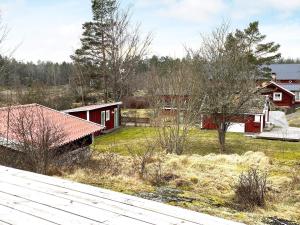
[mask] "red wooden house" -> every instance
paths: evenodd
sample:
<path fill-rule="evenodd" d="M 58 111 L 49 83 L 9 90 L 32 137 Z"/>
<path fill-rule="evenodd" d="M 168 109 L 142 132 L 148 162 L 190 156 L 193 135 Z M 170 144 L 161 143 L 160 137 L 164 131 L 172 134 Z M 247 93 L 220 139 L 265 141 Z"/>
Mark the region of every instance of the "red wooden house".
<path fill-rule="evenodd" d="M 273 64 L 269 66 L 272 72 L 272 81 L 264 85 L 265 91 L 264 89 L 263 94 L 269 95 L 270 98 L 276 106 L 287 108 L 295 108 L 300 107 L 300 64 Z"/>
<path fill-rule="evenodd" d="M 295 93 L 294 93 L 286 88 L 287 85 L 275 83 L 276 82 L 271 81 L 264 86 L 263 95 L 268 95 L 270 99 L 276 106 L 287 108 L 291 108 L 295 106 L 296 101 L 295 100 Z"/>
<path fill-rule="evenodd" d="M 105 126 L 105 130 L 108 131 L 114 129 L 119 128 L 121 124 L 121 108 L 122 102 L 114 102 L 116 103 L 111 103 L 95 105 L 85 106 L 82 107 L 65 110 L 63 112 L 92 122 Z"/>

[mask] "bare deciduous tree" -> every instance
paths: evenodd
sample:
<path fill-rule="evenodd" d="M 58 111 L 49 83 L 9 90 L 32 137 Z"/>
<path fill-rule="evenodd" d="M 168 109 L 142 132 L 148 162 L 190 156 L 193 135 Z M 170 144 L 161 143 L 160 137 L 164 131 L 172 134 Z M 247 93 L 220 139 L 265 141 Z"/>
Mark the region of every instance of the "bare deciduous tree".
<path fill-rule="evenodd" d="M 240 48 L 237 41 L 232 40 L 228 41 L 228 25 L 223 25 L 214 31 L 207 37 L 203 37 L 201 48 L 197 51 L 191 51 L 191 54 L 195 63 L 195 71 L 196 77 L 195 82 L 197 83 L 199 98 L 203 98 L 203 103 L 201 108 L 202 114 L 207 114 L 217 127 L 221 153 L 225 151 L 225 143 L 226 133 L 229 127 L 236 116 L 249 112 L 252 107 L 257 106 L 256 100 L 259 96 L 256 85 L 256 81 L 257 75 L 256 66 L 250 63 L 247 56 Z"/>
<path fill-rule="evenodd" d="M 43 110 L 37 107 L 20 108 L 16 109 L 11 109 L 8 107 L 6 120 L 7 124 L 6 128 L 7 134 L 6 146 L 23 154 L 27 161 L 31 166 L 35 172 L 45 174 L 47 174 L 50 165 L 57 153 L 57 149 L 64 141 L 66 136 L 62 128 L 58 125 L 53 123 L 45 117 Z"/>
<path fill-rule="evenodd" d="M 162 148 L 166 149 L 167 153 L 171 153 L 182 154 L 186 147 L 188 140 L 188 133 L 195 123 L 199 122 L 200 108 L 194 107 L 200 99 L 195 98 L 195 84 L 191 67 L 190 62 L 177 62 L 169 66 L 168 70 L 162 74 L 155 68 L 152 69 L 151 79 L 149 83 L 152 102 L 152 106 L 154 109 L 154 122 L 158 128 L 156 129 L 159 142 Z"/>
<path fill-rule="evenodd" d="M 103 92 L 105 103 L 111 98 L 118 102 L 123 96 L 128 94 L 132 88 L 131 81 L 134 80 L 137 66 L 141 59 L 146 53 L 151 42 L 151 35 L 147 34 L 143 39 L 139 25 L 133 26 L 130 19 L 130 10 L 122 10 L 119 1 L 115 0 L 92 0 L 93 21 L 82 24 L 84 31 L 81 39 L 82 47 L 76 50 L 74 55 L 70 57 L 76 62 L 80 64 L 84 70 L 82 70 L 83 74 L 94 83 L 94 88 Z"/>
<path fill-rule="evenodd" d="M 115 25 L 111 27 L 111 50 L 109 53 L 109 58 L 108 63 L 111 76 L 113 99 L 116 101 L 118 101 L 124 96 L 132 94 L 132 87 L 131 83 L 136 83 L 134 82 L 137 66 L 140 61 L 147 53 L 149 47 L 152 41 L 151 34 L 147 34 L 143 39 L 140 30 L 140 25 L 136 25 L 132 30 L 130 20 L 130 12 L 129 10 L 122 12 L 120 12 L 117 10 L 114 15 Z"/>

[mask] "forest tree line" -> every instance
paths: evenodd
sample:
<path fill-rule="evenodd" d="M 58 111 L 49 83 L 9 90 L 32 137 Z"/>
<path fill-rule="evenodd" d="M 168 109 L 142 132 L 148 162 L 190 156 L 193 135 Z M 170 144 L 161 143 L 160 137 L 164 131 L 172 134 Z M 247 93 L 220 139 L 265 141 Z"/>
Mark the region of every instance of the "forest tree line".
<path fill-rule="evenodd" d="M 37 84 L 49 86 L 69 85 L 73 78 L 76 72 L 76 68 L 73 62 L 68 62 L 56 63 L 49 61 L 38 61 L 37 63 L 29 62 L 25 62 L 19 61 L 15 59 L 11 59 L 0 55 L 0 66 L 1 70 L 0 77 L 0 85 L 3 89 L 10 88 L 16 86 L 26 87 L 30 87 Z M 169 56 L 158 56 L 154 55 L 149 58 L 142 59 L 138 62 L 137 69 L 137 76 L 144 80 L 145 73 L 149 72 L 154 67 L 159 69 L 162 73 L 167 70 L 168 66 L 175 63 L 181 62 L 182 60 L 186 60 L 186 58 L 181 59 L 177 58 L 173 58 Z M 276 64 L 300 64 L 300 59 L 286 58 L 281 58 L 273 62 Z"/>

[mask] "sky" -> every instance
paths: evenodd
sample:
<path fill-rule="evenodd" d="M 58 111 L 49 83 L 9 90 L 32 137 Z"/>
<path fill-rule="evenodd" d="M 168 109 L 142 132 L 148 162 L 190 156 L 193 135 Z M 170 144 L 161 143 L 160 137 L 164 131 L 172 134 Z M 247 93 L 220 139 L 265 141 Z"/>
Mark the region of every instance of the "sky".
<path fill-rule="evenodd" d="M 185 53 L 185 46 L 193 48 L 199 47 L 201 43 L 201 35 L 206 35 L 219 26 L 224 22 L 230 22 L 230 30 L 246 28 L 250 22 L 258 20 L 260 24 L 260 29 L 262 33 L 267 35 L 267 41 L 273 41 L 281 45 L 280 51 L 284 57 L 300 58 L 300 0 L 120 0 L 122 8 L 130 6 L 132 13 L 132 24 L 140 23 L 142 35 L 152 32 L 153 40 L 148 56 L 155 54 L 161 56 L 182 57 Z M 10 55 L 18 60 L 38 62 L 38 60 L 59 62 L 70 61 L 70 56 L 80 45 L 80 39 L 83 23 L 91 20 L 91 0 L 0 0 L 0 11 L 3 23 L 9 30 L 7 38 L 0 48 L 1 54 Z"/>

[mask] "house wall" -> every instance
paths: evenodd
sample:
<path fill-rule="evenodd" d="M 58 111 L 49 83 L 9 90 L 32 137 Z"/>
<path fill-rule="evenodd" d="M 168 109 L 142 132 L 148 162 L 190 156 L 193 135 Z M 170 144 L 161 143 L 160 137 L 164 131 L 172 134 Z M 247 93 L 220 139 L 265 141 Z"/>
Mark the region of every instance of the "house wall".
<path fill-rule="evenodd" d="M 292 108 L 293 107 L 295 103 L 294 99 L 294 95 L 292 95 L 286 91 L 280 88 L 273 84 L 271 84 L 266 87 L 273 90 L 270 91 L 263 94 L 265 94 L 269 95 L 270 99 L 276 106 Z M 280 101 L 274 101 L 273 98 L 273 93 L 275 92 L 281 92 L 282 94 L 282 100 Z"/>
<path fill-rule="evenodd" d="M 245 132 L 250 133 L 260 133 L 261 131 L 261 123 L 254 122 L 255 116 L 256 115 L 250 115 L 245 118 Z M 261 121 L 263 124 L 263 128 L 265 125 L 264 120 L 265 120 L 264 116 L 261 116 L 261 120 L 263 121 Z"/>
<path fill-rule="evenodd" d="M 69 113 L 70 115 L 78 117 L 82 119 L 87 120 L 87 112 L 85 111 L 81 111 L 83 112 L 73 112 Z"/>
<path fill-rule="evenodd" d="M 117 108 L 118 108 L 119 112 L 119 127 L 121 124 L 121 114 L 120 107 L 117 106 L 119 105 L 112 105 L 114 106 L 105 107 L 89 111 L 75 112 L 68 113 L 71 115 L 87 120 L 88 116 L 87 114 L 89 113 L 89 121 L 99 124 L 101 124 L 101 112 L 109 110 L 110 118 L 107 122 L 105 118 L 105 122 L 106 130 L 109 130 L 114 128 L 114 109 Z"/>
<path fill-rule="evenodd" d="M 261 123 L 254 122 L 255 118 L 255 115 L 242 115 L 240 116 L 236 116 L 231 119 L 231 122 L 234 123 L 244 123 L 245 125 L 245 132 L 250 133 L 260 133 L 261 131 Z M 213 130 L 217 129 L 217 126 L 213 121 L 210 116 L 205 115 L 203 116 L 202 117 L 202 129 L 206 129 Z M 263 124 L 263 128 L 265 125 L 265 121 L 264 123 L 265 117 L 266 116 L 261 116 L 261 121 Z"/>

